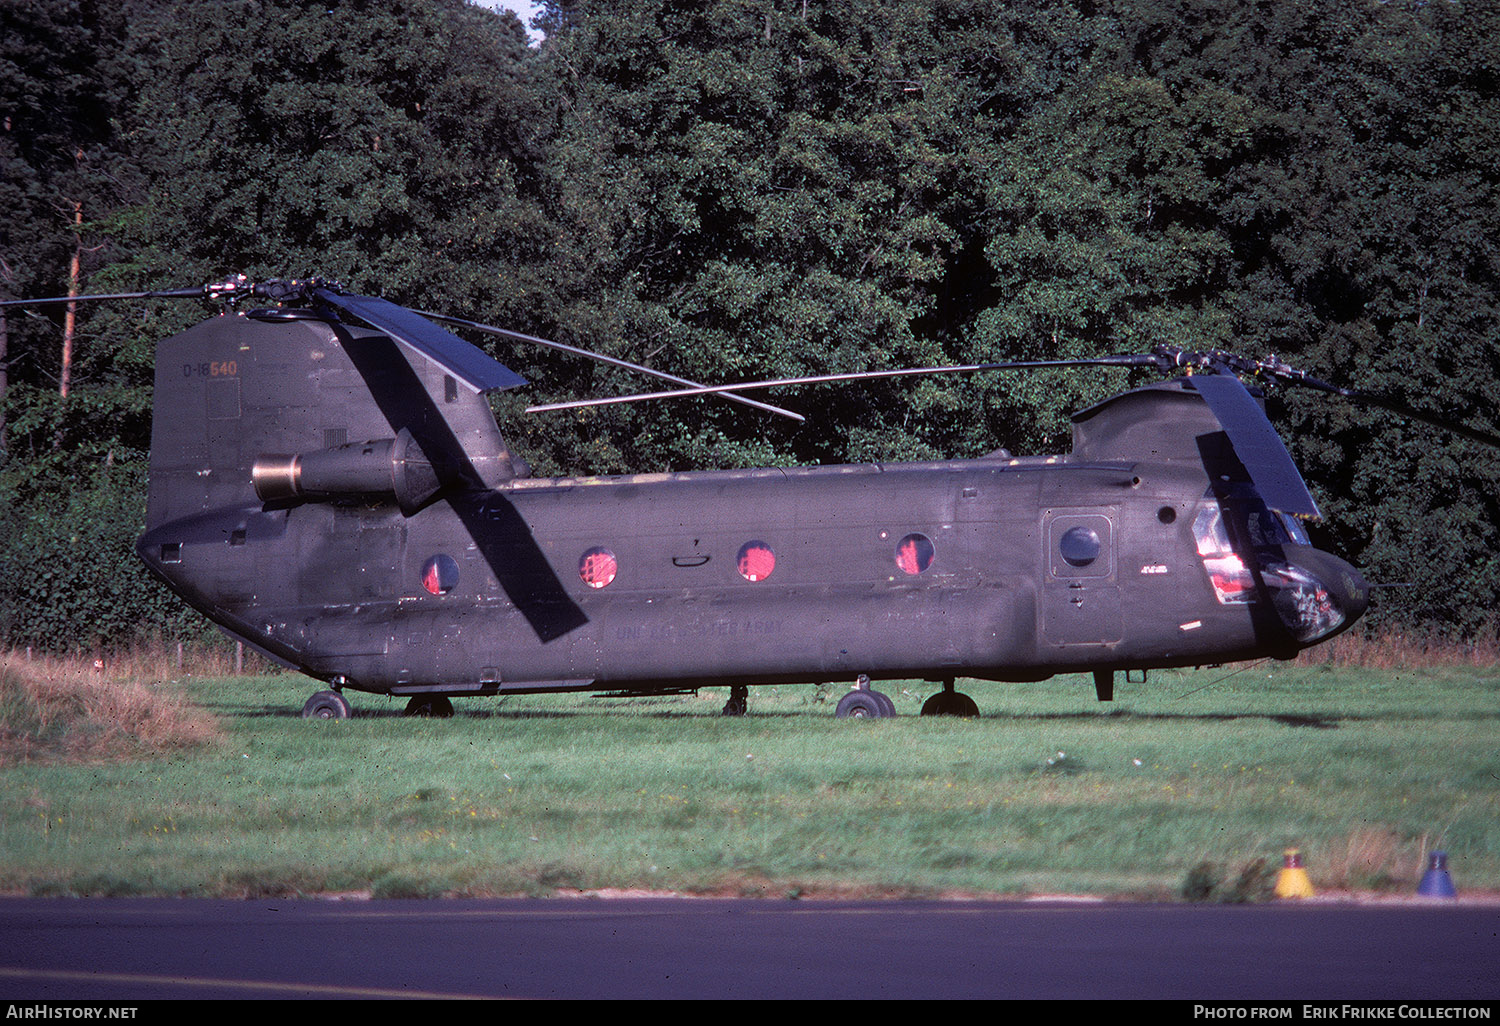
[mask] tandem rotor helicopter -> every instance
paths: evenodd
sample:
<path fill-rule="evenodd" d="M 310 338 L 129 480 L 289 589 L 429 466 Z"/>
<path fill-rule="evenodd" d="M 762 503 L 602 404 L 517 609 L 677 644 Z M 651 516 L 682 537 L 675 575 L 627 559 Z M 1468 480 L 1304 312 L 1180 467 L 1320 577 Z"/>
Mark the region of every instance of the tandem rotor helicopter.
<path fill-rule="evenodd" d="M 157 346 L 147 525 L 136 551 L 154 574 L 227 633 L 282 664 L 329 684 L 305 703 L 306 718 L 347 718 L 350 691 L 408 697 L 409 715 L 451 715 L 453 697 L 573 691 L 642 696 L 729 687 L 726 715 L 744 714 L 751 685 L 849 682 L 838 717 L 892 717 L 896 708 L 871 682 L 920 678 L 942 687 L 923 706 L 924 714 L 976 715 L 975 701 L 953 689 L 957 678 L 1035 682 L 1062 673 L 1092 673 L 1098 700 L 1111 700 L 1117 673 L 1292 655 L 1349 628 L 1367 609 L 1369 586 L 1348 562 L 1312 546 L 1297 519 L 1319 511 L 1290 456 L 1242 377 L 1299 385 L 1383 407 L 1495 446 L 1500 437 L 1321 381 L 1279 362 L 1170 348 L 1102 358 L 919 368 L 709 387 L 568 346 L 452 317 L 421 313 L 320 280 L 254 282 L 241 275 L 197 288 L 3 303 L 194 297 L 226 302 L 226 311 Z M 526 382 L 440 322 L 554 347 L 669 379 L 677 389 L 622 399 L 715 394 L 778 414 L 787 412 L 740 394 L 773 385 L 950 372 L 1090 366 L 1144 367 L 1177 377 L 1124 392 L 1075 414 L 1069 455 L 800 468 L 539 479 L 507 445 L 484 395 Z M 274 304 L 239 311 L 247 298 Z"/>

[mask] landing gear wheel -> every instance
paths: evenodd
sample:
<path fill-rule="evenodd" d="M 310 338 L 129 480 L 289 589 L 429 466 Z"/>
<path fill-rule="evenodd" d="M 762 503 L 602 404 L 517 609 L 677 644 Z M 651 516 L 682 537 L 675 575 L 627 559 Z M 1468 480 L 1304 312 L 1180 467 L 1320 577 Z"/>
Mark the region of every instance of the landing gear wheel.
<path fill-rule="evenodd" d="M 306 702 L 301 713 L 303 719 L 348 719 L 352 714 L 352 708 L 347 699 L 338 692 L 330 690 L 325 690 L 316 693 Z"/>
<path fill-rule="evenodd" d="M 841 698 L 836 708 L 836 718 L 889 718 L 895 715 L 894 703 L 889 697 L 879 692 L 866 690 L 852 690 Z"/>
<path fill-rule="evenodd" d="M 748 711 L 748 688 L 744 686 L 732 686 L 730 690 L 730 696 L 723 708 L 722 715 L 727 716 L 745 716 Z"/>
<path fill-rule="evenodd" d="M 447 718 L 452 716 L 454 711 L 451 701 L 447 698 L 440 695 L 416 695 L 409 699 L 404 715 L 411 717 L 438 718 Z"/>
<path fill-rule="evenodd" d="M 954 691 L 944 691 L 929 698 L 924 704 L 921 710 L 922 716 L 943 716 L 976 717 L 980 714 L 976 704 L 968 695 Z"/>

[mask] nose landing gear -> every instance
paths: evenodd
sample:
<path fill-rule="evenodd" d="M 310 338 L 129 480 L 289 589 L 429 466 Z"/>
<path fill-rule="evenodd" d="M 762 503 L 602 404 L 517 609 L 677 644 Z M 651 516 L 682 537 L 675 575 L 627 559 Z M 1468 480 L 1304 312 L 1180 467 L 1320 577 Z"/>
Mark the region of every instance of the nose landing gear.
<path fill-rule="evenodd" d="M 307 701 L 302 710 L 302 718 L 311 719 L 348 719 L 352 714 L 352 707 L 346 698 L 337 690 L 324 690 L 316 693 Z"/>

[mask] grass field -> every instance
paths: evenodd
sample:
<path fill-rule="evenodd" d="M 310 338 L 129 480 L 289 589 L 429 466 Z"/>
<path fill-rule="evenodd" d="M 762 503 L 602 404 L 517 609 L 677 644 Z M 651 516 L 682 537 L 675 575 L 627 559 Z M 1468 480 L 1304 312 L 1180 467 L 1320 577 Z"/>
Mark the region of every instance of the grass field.
<path fill-rule="evenodd" d="M 1500 668 L 1458 667 L 1403 670 L 1268 663 L 1191 672 L 1153 672 L 1145 685 L 1118 685 L 1114 704 L 1097 704 L 1087 677 L 1023 685 L 961 682 L 983 711 L 976 721 L 916 716 L 932 685 L 886 686 L 903 716 L 889 721 L 836 721 L 831 694 L 809 686 L 752 689 L 750 716 L 722 718 L 723 690 L 647 701 L 548 695 L 459 701 L 453 720 L 407 720 L 400 701 L 354 694 L 354 720 L 303 721 L 298 711 L 316 685 L 293 674 L 146 683 L 194 726 L 183 738 L 96 751 L 46 739 L 35 714 L 8 713 L 0 811 L 0 890 L 33 894 L 282 895 L 357 891 L 381 896 L 531 894 L 608 888 L 751 895 L 1071 894 L 1212 900 L 1264 899 L 1286 848 L 1297 847 L 1317 889 L 1412 894 L 1431 850 L 1445 850 L 1460 896 L 1500 891 Z"/>

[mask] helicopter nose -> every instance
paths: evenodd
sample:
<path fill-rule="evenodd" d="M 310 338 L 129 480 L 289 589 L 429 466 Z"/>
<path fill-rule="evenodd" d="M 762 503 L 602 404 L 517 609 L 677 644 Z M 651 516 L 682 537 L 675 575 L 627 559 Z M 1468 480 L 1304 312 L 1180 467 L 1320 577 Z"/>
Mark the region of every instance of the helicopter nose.
<path fill-rule="evenodd" d="M 1263 579 L 1271 593 L 1272 603 L 1283 623 L 1299 643 L 1309 645 L 1324 640 L 1347 628 L 1359 619 L 1368 608 L 1369 592 L 1367 583 L 1355 568 L 1337 556 L 1308 546 L 1285 546 L 1286 562 L 1268 562 L 1263 567 Z"/>

